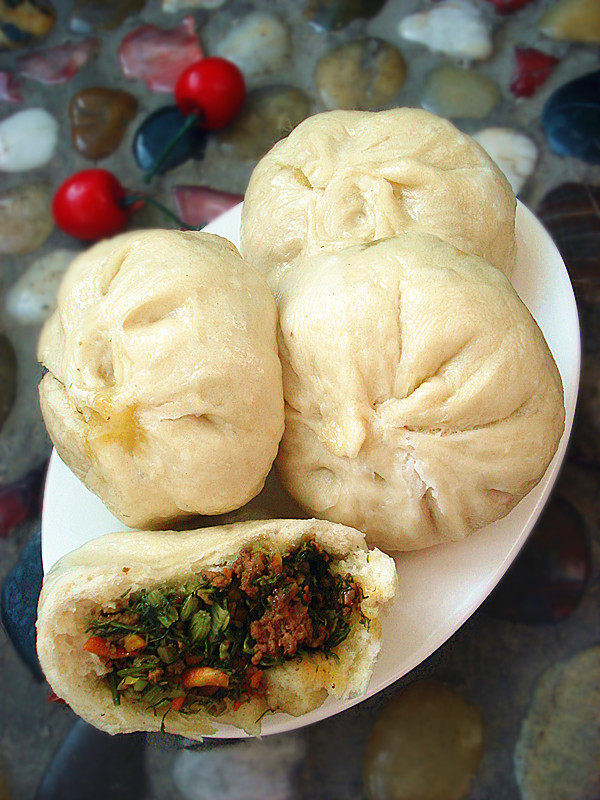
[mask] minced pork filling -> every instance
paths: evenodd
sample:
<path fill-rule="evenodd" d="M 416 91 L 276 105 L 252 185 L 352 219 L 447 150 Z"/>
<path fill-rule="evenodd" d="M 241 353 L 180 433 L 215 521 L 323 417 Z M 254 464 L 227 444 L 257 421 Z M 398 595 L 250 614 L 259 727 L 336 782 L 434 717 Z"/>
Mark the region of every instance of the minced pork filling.
<path fill-rule="evenodd" d="M 287 555 L 269 554 L 260 550 L 243 550 L 235 562 L 218 570 L 202 572 L 182 585 L 125 592 L 112 610 L 103 610 L 90 621 L 85 649 L 103 658 L 107 669 L 106 678 L 116 705 L 123 699 L 139 702 L 163 715 L 172 710 L 187 714 L 205 710 L 217 715 L 225 710 L 229 699 L 235 711 L 252 697 L 264 695 L 263 670 L 303 653 L 319 651 L 335 657 L 335 648 L 349 635 L 351 614 L 355 611 L 363 625 L 367 623 L 360 611 L 361 589 L 350 575 L 332 574 L 331 558 L 314 539 L 309 539 Z"/>

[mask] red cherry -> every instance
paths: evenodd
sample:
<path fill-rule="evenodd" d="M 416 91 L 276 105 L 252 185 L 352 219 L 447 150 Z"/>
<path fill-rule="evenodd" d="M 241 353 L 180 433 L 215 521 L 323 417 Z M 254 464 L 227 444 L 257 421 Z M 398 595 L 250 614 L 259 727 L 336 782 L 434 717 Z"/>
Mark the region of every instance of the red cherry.
<path fill-rule="evenodd" d="M 510 85 L 511 92 L 518 97 L 530 97 L 547 79 L 560 59 L 534 48 L 515 48 L 516 70 Z"/>
<path fill-rule="evenodd" d="M 125 190 L 113 174 L 103 169 L 90 169 L 75 173 L 62 183 L 54 195 L 52 210 L 55 221 L 59 228 L 73 237 L 88 241 L 96 241 L 116 234 L 124 229 L 128 221 L 132 208 L 124 205 Z"/>
<path fill-rule="evenodd" d="M 176 84 L 174 92 L 176 103 L 182 113 L 187 116 L 193 114 L 201 116 L 204 127 L 213 130 L 223 128 L 232 122 L 242 106 L 245 96 L 245 84 L 242 74 L 236 65 L 225 59 L 217 57 L 208 57 L 192 64 L 182 73 Z"/>

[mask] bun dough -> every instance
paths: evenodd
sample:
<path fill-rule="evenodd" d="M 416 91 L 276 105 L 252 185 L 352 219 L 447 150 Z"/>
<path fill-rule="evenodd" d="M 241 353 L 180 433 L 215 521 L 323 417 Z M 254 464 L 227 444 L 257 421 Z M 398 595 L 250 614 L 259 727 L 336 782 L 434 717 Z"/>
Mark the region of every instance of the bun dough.
<path fill-rule="evenodd" d="M 38 358 L 49 371 L 40 384 L 40 402 L 46 426 L 61 458 L 119 519 L 131 527 L 158 527 L 175 518 L 195 514 L 217 514 L 241 507 L 260 491 L 274 459 L 283 430 L 283 403 L 280 366 L 275 337 L 277 312 L 275 302 L 263 278 L 244 263 L 235 247 L 223 238 L 205 233 L 153 230 L 124 234 L 96 245 L 75 259 L 64 278 L 58 294 L 58 308 L 42 330 Z"/>
<path fill-rule="evenodd" d="M 287 423 L 276 464 L 286 488 L 311 514 L 363 529 L 370 543 L 388 549 L 411 550 L 461 538 L 508 513 L 541 479 L 558 445 L 564 426 L 563 390 L 559 373 L 541 332 L 505 276 L 494 267 L 428 234 L 409 233 L 402 236 L 298 261 L 283 277 L 280 287 L 280 355 L 283 367 Z"/>
<path fill-rule="evenodd" d="M 417 229 L 434 234 L 467 253 L 480 256 L 510 276 L 514 261 L 514 231 L 516 200 L 508 181 L 484 150 L 471 138 L 461 133 L 449 122 L 421 109 L 401 108 L 379 112 L 335 111 L 318 114 L 302 122 L 287 138 L 277 143 L 255 168 L 246 193 L 242 219 L 242 254 L 275 285 L 289 264 L 301 254 L 313 254 L 322 249 L 335 250 Z"/>
<path fill-rule="evenodd" d="M 152 588 L 185 581 L 195 573 L 233 563 L 242 549 L 249 546 L 285 554 L 312 536 L 339 562 L 337 567 L 342 574 L 349 572 L 365 590 L 361 610 L 370 621 L 368 628 L 355 621 L 346 640 L 337 649 L 339 661 L 318 653 L 302 656 L 265 671 L 266 702 L 257 699 L 234 712 L 231 708 L 217 720 L 241 726 L 251 733 L 261 733 L 258 719 L 267 707 L 299 716 L 319 706 L 329 694 L 344 699 L 365 692 L 380 647 L 381 631 L 379 608 L 394 596 L 397 581 L 394 560 L 377 550 L 368 551 L 362 533 L 321 520 L 273 520 L 241 523 L 186 532 L 127 532 L 102 536 L 64 557 L 46 575 L 39 601 L 37 625 L 37 649 L 43 671 L 53 690 L 70 705 L 73 711 L 97 727 L 112 734 L 160 729 L 161 719 L 142 706 L 124 702 L 115 707 L 108 687 L 101 678 L 105 670 L 101 659 L 83 650 L 90 617 L 112 603 L 129 588 Z M 206 714 L 184 715 L 173 712 L 165 720 L 166 731 L 197 739 L 214 730 L 214 718 Z"/>

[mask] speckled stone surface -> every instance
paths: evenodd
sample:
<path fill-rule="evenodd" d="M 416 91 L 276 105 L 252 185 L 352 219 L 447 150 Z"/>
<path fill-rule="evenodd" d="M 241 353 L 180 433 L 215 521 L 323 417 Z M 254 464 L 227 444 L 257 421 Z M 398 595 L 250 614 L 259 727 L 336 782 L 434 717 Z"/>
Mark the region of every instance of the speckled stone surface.
<path fill-rule="evenodd" d="M 99 2 L 95 0 L 55 0 L 56 12 L 29 19 L 37 50 L 92 36 L 100 40 L 100 52 L 66 83 L 49 87 L 16 75 L 16 58 L 29 52 L 24 38 L 15 50 L 0 49 L 0 95 L 9 94 L 14 102 L 0 100 L 0 121 L 21 109 L 44 107 L 59 120 L 60 132 L 56 153 L 46 164 L 26 174 L 2 173 L 0 194 L 19 192 L 27 184 L 46 182 L 52 191 L 69 173 L 90 167 L 90 162 L 72 148 L 68 107 L 74 95 L 92 86 L 131 92 L 138 104 L 137 114 L 125 131 L 120 145 L 102 160 L 101 166 L 114 172 L 129 189 L 141 190 L 141 173 L 132 156 L 131 144 L 137 128 L 153 111 L 172 102 L 169 95 L 150 92 L 142 80 L 126 80 L 118 64 L 118 47 L 127 35 L 146 23 L 171 30 L 191 14 L 203 52 L 211 54 L 238 21 L 255 10 L 276 15 L 290 31 L 290 53 L 274 71 L 247 75 L 252 97 L 263 97 L 284 86 L 293 90 L 294 103 L 273 107 L 270 125 L 262 125 L 256 112 L 238 120 L 237 133 L 209 137 L 204 160 L 189 160 L 155 179 L 151 193 L 173 209 L 172 189 L 177 186 L 200 186 L 242 195 L 257 157 L 296 120 L 325 107 L 315 85 L 315 66 L 329 52 L 365 37 L 379 38 L 399 49 L 407 65 L 406 79 L 394 102 L 420 106 L 428 73 L 443 65 L 466 65 L 397 35 L 399 22 L 407 15 L 433 7 L 429 0 L 220 0 L 184 1 L 138 0 Z M 301 800 L 363 800 L 362 764 L 366 743 L 378 712 L 402 686 L 424 678 L 444 683 L 480 710 L 485 728 L 483 755 L 474 773 L 467 800 L 520 800 L 514 765 L 515 747 L 542 676 L 560 660 L 569 659 L 600 641 L 600 399 L 600 313 L 596 295 L 593 253 L 579 251 L 578 273 L 585 283 L 586 302 L 580 304 L 583 337 L 584 367 L 578 428 L 557 489 L 585 519 L 591 550 L 591 578 L 577 608 L 558 624 L 526 625 L 478 611 L 444 646 L 400 682 L 348 712 L 298 733 L 302 746 L 291 773 L 289 796 Z M 459 127 L 471 134 L 484 128 L 508 128 L 526 133 L 538 147 L 538 161 L 519 196 L 534 210 L 551 190 L 563 184 L 600 185 L 600 167 L 551 152 L 540 124 L 542 110 L 551 95 L 563 85 L 598 69 L 598 46 L 547 37 L 538 28 L 539 19 L 555 0 L 532 0 L 528 4 L 472 0 L 492 29 L 492 57 L 467 65 L 498 84 L 501 99 L 486 118 L 458 120 Z M 7 313 L 6 294 L 38 259 L 60 249 L 77 251 L 81 245 L 48 224 L 49 193 L 46 189 L 44 241 L 26 254 L 2 254 L 0 273 L 0 330 L 10 339 L 18 360 L 16 400 L 0 434 L 0 487 L 21 479 L 46 460 L 50 448 L 38 410 L 36 386 L 42 374 L 34 356 L 39 324 L 19 323 Z M 12 800 L 33 800 L 38 782 L 76 719 L 66 707 L 45 702 L 49 689 L 35 681 L 0 631 L 0 673 L 7 691 L 0 692 L 0 760 Z M 145 755 L 148 786 L 144 800 L 186 800 L 176 771 L 184 741 L 154 735 L 148 738 Z M 516 100 L 509 87 L 515 70 L 515 46 L 536 48 L 560 60 L 532 97 Z M 34 517 L 17 525 L 0 544 L 0 581 L 8 574 L 40 521 Z M 161 214 L 147 207 L 134 215 L 132 227 L 164 226 Z M 587 204 L 586 242 L 596 241 L 600 212 Z M 260 800 L 269 800 L 270 774 L 254 765 Z M 186 758 L 186 775 L 196 775 L 193 750 Z M 584 723 L 587 708 L 574 702 L 573 715 Z M 0 29 L 9 4 L 0 2 Z M 21 2 L 20 11 L 35 9 L 33 2 Z M 569 248 L 574 239 L 565 233 Z"/>

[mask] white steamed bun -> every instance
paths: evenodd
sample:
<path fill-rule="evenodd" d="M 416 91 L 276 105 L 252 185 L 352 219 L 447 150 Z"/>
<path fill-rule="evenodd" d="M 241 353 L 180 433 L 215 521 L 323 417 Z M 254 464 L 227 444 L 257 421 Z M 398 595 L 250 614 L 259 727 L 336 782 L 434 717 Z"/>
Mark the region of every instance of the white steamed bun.
<path fill-rule="evenodd" d="M 485 151 L 471 138 L 457 130 L 451 123 L 421 109 L 402 108 L 378 112 L 335 111 L 318 114 L 302 122 L 288 137 L 277 143 L 255 168 L 246 193 L 242 222 L 242 255 L 267 276 L 272 286 L 277 284 L 280 276 L 298 256 L 370 241 L 417 229 L 432 233 L 469 254 L 480 256 L 510 276 L 514 263 L 514 231 L 516 200 L 508 181 Z"/>
<path fill-rule="evenodd" d="M 561 378 L 542 334 L 502 271 L 427 233 L 409 233 L 393 238 L 298 260 L 282 277 L 278 298 L 280 311 L 279 348 L 283 366 L 286 427 L 276 463 L 286 489 L 313 515 L 363 530 L 371 544 L 390 549 L 411 550 L 461 538 L 508 513 L 541 479 L 559 443 L 565 424 Z"/>
<path fill-rule="evenodd" d="M 130 526 L 157 527 L 174 518 L 195 514 L 216 514 L 240 507 L 259 492 L 275 457 L 283 428 L 283 405 L 280 362 L 276 351 L 276 303 L 263 278 L 244 263 L 235 247 L 225 239 L 205 233 L 151 230 L 124 234 L 98 244 L 75 259 L 66 274 L 59 291 L 57 310 L 46 324 L 40 337 L 39 358 L 48 370 L 40 385 L 40 400 L 45 423 L 61 458 L 116 516 Z"/>

